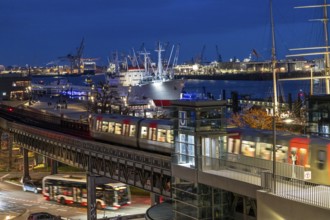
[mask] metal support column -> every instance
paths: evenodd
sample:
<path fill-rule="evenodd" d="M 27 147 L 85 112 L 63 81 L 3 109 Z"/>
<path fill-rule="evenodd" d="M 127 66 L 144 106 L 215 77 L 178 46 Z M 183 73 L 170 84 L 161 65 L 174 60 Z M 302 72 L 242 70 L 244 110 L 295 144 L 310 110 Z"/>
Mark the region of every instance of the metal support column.
<path fill-rule="evenodd" d="M 96 195 L 95 188 L 96 190 L 96 178 L 93 174 L 87 173 L 87 209 L 87 214 L 88 220 L 97 220 Z"/>
<path fill-rule="evenodd" d="M 8 169 L 6 170 L 10 171 L 13 165 L 12 163 L 13 159 L 12 153 L 13 147 L 13 143 L 12 138 L 9 132 L 8 134 L 8 154 L 9 152 L 8 156 L 9 158 L 8 165 Z"/>
<path fill-rule="evenodd" d="M 27 149 L 23 148 L 23 174 L 22 181 L 25 182 L 31 180 L 31 178 L 29 174 L 29 166 L 28 151 Z"/>
<path fill-rule="evenodd" d="M 51 159 L 51 175 L 58 174 L 58 162 L 55 160 Z"/>
<path fill-rule="evenodd" d="M 160 196 L 159 195 L 154 193 L 150 193 L 151 202 L 151 206 L 152 205 L 160 204 Z"/>

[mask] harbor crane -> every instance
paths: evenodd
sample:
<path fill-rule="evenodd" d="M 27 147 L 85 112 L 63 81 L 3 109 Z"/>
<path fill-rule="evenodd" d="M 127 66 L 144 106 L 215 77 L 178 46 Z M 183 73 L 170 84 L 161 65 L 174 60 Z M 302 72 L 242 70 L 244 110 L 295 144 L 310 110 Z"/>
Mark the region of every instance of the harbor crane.
<path fill-rule="evenodd" d="M 203 45 L 201 52 L 196 58 L 195 61 L 195 63 L 199 64 L 203 64 L 204 60 L 204 50 L 205 52 L 206 45 Z"/>
<path fill-rule="evenodd" d="M 70 68 L 71 74 L 73 73 L 73 69 L 76 68 L 78 69 L 78 74 L 82 73 L 81 72 L 82 54 L 83 54 L 84 46 L 84 37 L 81 42 L 79 47 L 76 50 L 76 54 L 72 54 L 70 53 L 65 56 L 60 57 L 58 58 L 62 61 L 69 61 L 70 63 Z"/>
<path fill-rule="evenodd" d="M 219 52 L 218 45 L 216 45 L 216 56 L 217 54 L 216 59 L 217 62 L 222 62 L 222 57 L 220 53 Z"/>

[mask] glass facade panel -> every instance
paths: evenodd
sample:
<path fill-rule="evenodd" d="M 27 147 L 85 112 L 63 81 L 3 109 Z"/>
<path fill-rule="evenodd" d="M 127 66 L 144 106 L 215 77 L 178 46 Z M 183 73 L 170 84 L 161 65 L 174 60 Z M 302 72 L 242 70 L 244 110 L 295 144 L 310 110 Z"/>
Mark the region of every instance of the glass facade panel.
<path fill-rule="evenodd" d="M 182 101 L 182 107 L 179 101 L 178 104 L 177 118 L 178 122 L 176 123 L 174 139 L 175 151 L 175 156 L 173 162 L 181 166 L 178 170 L 178 175 L 180 172 L 180 177 L 173 177 L 171 186 L 173 202 L 174 219 L 186 220 L 195 220 L 218 219 L 223 216 L 218 206 L 222 205 L 224 201 L 214 201 L 213 189 L 208 186 L 201 184 L 184 180 L 184 169 L 192 169 L 194 170 L 207 168 L 215 166 L 219 166 L 219 159 L 222 155 L 226 155 L 228 149 L 226 148 L 227 138 L 225 135 L 225 119 L 223 115 L 226 106 L 226 102 L 221 103 L 217 101 L 195 102 L 188 102 Z M 232 153 L 239 153 L 241 144 L 239 139 L 232 141 L 231 149 Z M 216 202 L 218 208 L 213 208 Z M 222 128 L 224 133 L 215 133 L 221 131 Z M 219 214 L 214 214 L 216 210 Z M 186 176 L 189 180 L 191 177 Z"/>
<path fill-rule="evenodd" d="M 195 166 L 195 152 L 194 137 L 193 135 L 183 134 L 179 134 L 179 141 L 177 144 L 178 148 L 177 151 L 179 154 L 179 164 L 185 164 L 193 166 Z"/>
<path fill-rule="evenodd" d="M 320 136 L 329 137 L 330 133 L 329 134 L 330 128 L 330 116 L 329 118 L 330 112 L 330 96 L 328 95 L 315 95 L 308 98 L 308 117 L 307 122 L 308 120 L 308 125 L 309 133 L 316 134 Z"/>

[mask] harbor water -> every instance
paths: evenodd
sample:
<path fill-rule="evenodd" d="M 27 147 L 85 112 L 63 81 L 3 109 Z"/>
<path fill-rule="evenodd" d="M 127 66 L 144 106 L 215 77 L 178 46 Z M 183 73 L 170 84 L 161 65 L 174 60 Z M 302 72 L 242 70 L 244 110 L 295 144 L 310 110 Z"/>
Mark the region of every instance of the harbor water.
<path fill-rule="evenodd" d="M 185 84 L 184 91 L 190 93 L 197 93 L 210 94 L 216 99 L 226 99 L 230 98 L 232 92 L 236 92 L 242 97 L 248 97 L 255 100 L 260 99 L 264 100 L 273 97 L 273 82 L 269 80 L 254 81 L 248 80 L 244 81 L 238 80 L 198 80 L 188 79 Z M 278 89 L 278 95 L 283 97 L 284 102 L 288 100 L 289 95 L 290 93 L 293 101 L 297 99 L 299 93 L 309 94 L 310 88 L 310 80 L 298 80 L 296 81 L 279 81 L 277 85 Z M 98 74 L 89 76 L 85 75 L 77 76 L 59 76 L 61 77 L 54 76 L 50 77 L 40 76 L 32 76 L 32 82 L 35 83 L 41 82 L 46 85 L 53 83 L 59 80 L 65 79 L 69 83 L 76 85 L 84 85 L 87 79 L 90 79 L 95 84 L 105 83 L 105 78 L 104 74 Z M 318 85 L 314 85 L 314 91 L 316 91 Z"/>

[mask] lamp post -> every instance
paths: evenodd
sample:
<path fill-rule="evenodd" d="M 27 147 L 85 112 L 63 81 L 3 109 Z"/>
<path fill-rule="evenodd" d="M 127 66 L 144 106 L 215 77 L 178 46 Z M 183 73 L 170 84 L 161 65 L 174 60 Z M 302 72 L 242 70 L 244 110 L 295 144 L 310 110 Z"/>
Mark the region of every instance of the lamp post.
<path fill-rule="evenodd" d="M 273 11 L 272 6 L 272 0 L 270 0 L 270 17 L 271 23 L 272 43 L 272 63 L 271 68 L 272 66 L 273 80 L 273 90 L 274 94 L 273 109 L 273 190 L 274 195 L 276 192 L 276 118 L 278 115 L 277 86 L 276 66 L 277 61 L 276 58 L 275 36 L 274 23 Z"/>
<path fill-rule="evenodd" d="M 310 66 L 310 95 L 313 95 L 313 69 L 315 66 L 316 65 L 312 64 Z"/>

